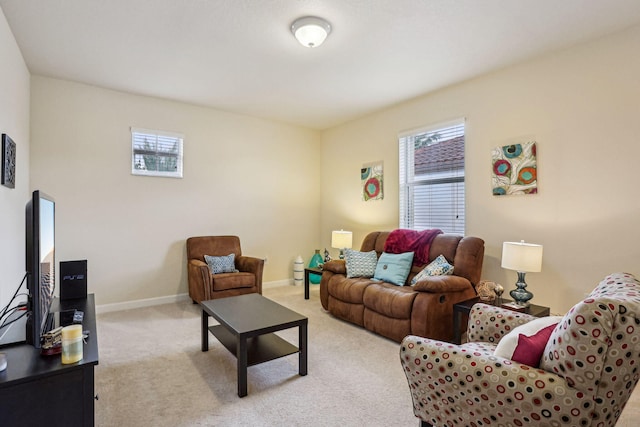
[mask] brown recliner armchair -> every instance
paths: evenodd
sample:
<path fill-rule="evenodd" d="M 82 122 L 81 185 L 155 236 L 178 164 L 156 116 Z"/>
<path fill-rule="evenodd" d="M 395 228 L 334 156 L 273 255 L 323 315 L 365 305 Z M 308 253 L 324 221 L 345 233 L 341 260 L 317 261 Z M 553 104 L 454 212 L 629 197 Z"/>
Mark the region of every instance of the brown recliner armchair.
<path fill-rule="evenodd" d="M 263 259 L 242 255 L 239 236 L 202 236 L 188 238 L 186 244 L 187 252 L 189 295 L 195 304 L 201 301 L 252 293 L 262 293 L 262 280 L 264 263 Z M 213 274 L 205 261 L 204 255 L 215 256 L 225 256 L 235 254 L 235 267 L 239 272 Z"/>

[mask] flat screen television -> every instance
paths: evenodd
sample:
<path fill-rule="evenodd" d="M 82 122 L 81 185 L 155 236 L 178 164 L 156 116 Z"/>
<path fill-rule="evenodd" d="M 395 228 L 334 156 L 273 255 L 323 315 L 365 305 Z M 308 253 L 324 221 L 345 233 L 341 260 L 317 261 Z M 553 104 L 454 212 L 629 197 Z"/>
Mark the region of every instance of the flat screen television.
<path fill-rule="evenodd" d="M 55 276 L 55 202 L 53 198 L 36 189 L 32 195 L 32 199 L 26 204 L 26 265 L 28 297 L 26 331 L 26 341 L 37 348 L 41 347 L 41 335 L 53 328 L 53 315 L 49 312 L 54 295 L 56 281 Z"/>

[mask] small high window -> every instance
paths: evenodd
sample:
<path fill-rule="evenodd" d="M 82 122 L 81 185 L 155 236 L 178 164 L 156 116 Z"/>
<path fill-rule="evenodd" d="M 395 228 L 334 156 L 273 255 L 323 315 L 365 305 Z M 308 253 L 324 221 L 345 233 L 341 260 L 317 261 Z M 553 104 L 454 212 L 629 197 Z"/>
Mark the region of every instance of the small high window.
<path fill-rule="evenodd" d="M 183 135 L 176 133 L 135 128 L 131 128 L 132 142 L 132 175 L 138 175 L 155 176 L 179 178 L 183 178 Z"/>

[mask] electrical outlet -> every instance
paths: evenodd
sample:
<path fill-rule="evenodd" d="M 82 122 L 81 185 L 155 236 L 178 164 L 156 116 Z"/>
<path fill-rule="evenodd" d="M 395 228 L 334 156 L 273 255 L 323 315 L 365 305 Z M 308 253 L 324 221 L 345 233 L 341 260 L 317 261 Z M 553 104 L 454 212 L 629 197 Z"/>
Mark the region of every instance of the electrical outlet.
<path fill-rule="evenodd" d="M 265 265 L 268 261 L 268 257 L 266 254 L 263 258 Z"/>

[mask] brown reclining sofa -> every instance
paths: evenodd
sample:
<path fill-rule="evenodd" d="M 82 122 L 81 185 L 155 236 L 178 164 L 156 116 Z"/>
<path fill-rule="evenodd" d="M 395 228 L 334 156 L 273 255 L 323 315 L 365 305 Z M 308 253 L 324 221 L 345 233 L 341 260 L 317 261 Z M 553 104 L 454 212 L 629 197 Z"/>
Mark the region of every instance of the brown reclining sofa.
<path fill-rule="evenodd" d="M 484 241 L 476 237 L 465 237 L 447 234 L 439 234 L 432 240 L 429 250 L 429 263 L 442 254 L 454 268 L 453 275 L 432 276 L 411 286 L 411 281 L 415 275 L 421 271 L 424 265 L 413 265 L 404 287 L 367 278 L 347 278 L 345 260 L 333 260 L 324 264 L 320 287 L 320 297 L 323 308 L 336 317 L 343 319 L 398 342 L 408 335 L 416 335 L 444 341 L 451 341 L 453 334 L 453 304 L 476 296 L 475 285 L 480 281 L 484 252 Z M 389 232 L 375 231 L 366 236 L 361 247 L 362 252 L 376 250 L 378 258 L 383 251 Z"/>

